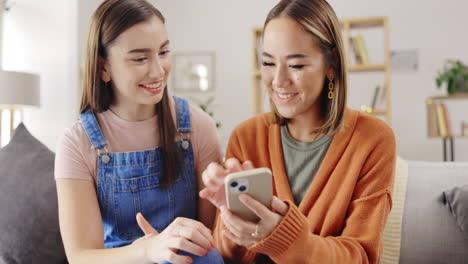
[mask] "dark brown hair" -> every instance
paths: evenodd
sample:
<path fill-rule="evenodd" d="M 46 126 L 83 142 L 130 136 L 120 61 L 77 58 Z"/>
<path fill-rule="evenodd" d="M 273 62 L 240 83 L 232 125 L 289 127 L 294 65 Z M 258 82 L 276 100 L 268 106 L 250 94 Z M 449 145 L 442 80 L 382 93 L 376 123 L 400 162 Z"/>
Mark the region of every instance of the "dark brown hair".
<path fill-rule="evenodd" d="M 346 69 L 344 59 L 344 51 L 340 25 L 335 13 L 329 4 L 324 0 L 282 0 L 270 11 L 264 24 L 264 31 L 271 20 L 281 17 L 289 17 L 302 25 L 304 29 L 316 39 L 327 64 L 332 68 L 335 77 L 334 84 L 334 91 L 335 95 L 332 100 L 328 99 L 328 80 L 326 76 L 320 98 L 320 108 L 321 114 L 325 121 L 323 125 L 312 132 L 323 133 L 329 135 L 333 135 L 342 127 L 346 104 L 347 90 L 347 84 Z M 279 113 L 271 99 L 270 100 L 270 105 L 272 109 L 272 121 L 275 123 L 282 123 L 286 121 Z M 311 45 L 316 45 L 312 42 Z"/>
<path fill-rule="evenodd" d="M 106 59 L 108 54 L 108 48 L 117 37 L 124 31 L 132 26 L 149 20 L 155 16 L 165 23 L 163 15 L 151 4 L 144 0 L 105 0 L 97 9 L 92 16 L 90 25 L 85 57 L 83 81 L 83 91 L 80 112 L 92 111 L 98 113 L 108 110 L 114 99 L 114 94 L 110 83 L 103 82 L 101 78 L 101 73 L 103 66 L 100 58 Z M 183 160 L 174 139 L 176 130 L 170 107 L 167 85 L 164 90 L 162 100 L 155 107 L 159 117 L 159 130 L 161 137 L 161 142 L 163 177 L 161 184 L 163 187 L 167 187 L 174 182 L 182 166 Z"/>

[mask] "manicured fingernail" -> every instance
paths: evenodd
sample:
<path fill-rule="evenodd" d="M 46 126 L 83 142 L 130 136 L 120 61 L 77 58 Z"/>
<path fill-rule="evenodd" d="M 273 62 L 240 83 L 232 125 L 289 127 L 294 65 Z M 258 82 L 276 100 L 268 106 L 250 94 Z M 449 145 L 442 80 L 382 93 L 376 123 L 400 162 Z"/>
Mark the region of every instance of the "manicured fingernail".
<path fill-rule="evenodd" d="M 220 207 L 221 213 L 224 213 L 226 211 L 226 207 L 224 205 Z"/>
<path fill-rule="evenodd" d="M 242 194 L 240 195 L 239 196 L 239 200 L 243 201 L 244 202 L 247 200 L 246 195 Z"/>

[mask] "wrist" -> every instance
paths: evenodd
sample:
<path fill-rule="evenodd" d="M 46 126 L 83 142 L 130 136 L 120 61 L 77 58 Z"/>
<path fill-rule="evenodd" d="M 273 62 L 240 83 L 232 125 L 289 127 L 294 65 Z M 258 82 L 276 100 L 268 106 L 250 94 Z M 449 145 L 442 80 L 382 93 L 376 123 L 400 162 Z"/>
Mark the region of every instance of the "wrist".
<path fill-rule="evenodd" d="M 146 235 L 146 236 L 136 243 L 133 243 L 132 246 L 133 246 L 132 251 L 133 251 L 137 254 L 137 258 L 141 260 L 141 263 L 148 264 L 150 264 L 155 263 L 151 255 L 151 249 L 152 241 L 156 235 Z"/>

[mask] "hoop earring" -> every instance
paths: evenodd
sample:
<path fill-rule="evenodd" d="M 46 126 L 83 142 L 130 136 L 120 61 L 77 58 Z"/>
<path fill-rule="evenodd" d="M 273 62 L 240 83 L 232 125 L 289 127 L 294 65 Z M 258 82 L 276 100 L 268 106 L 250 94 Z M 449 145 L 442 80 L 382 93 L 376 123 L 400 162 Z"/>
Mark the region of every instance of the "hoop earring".
<path fill-rule="evenodd" d="M 328 87 L 329 91 L 328 93 L 328 97 L 331 101 L 334 97 L 334 81 L 333 83 L 334 79 L 334 75 L 333 73 L 328 76 L 329 83 Z"/>

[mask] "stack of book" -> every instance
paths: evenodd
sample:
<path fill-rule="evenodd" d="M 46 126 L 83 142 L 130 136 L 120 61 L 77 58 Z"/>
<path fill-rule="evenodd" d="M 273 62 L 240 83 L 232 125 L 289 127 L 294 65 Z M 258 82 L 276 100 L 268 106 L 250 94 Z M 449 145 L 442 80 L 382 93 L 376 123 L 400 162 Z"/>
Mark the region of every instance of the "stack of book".
<path fill-rule="evenodd" d="M 433 102 L 427 104 L 428 110 L 427 108 L 428 118 L 428 135 L 431 137 L 449 137 L 453 136 L 451 129 L 450 122 L 448 115 L 447 108 L 445 104 L 440 102 Z"/>

